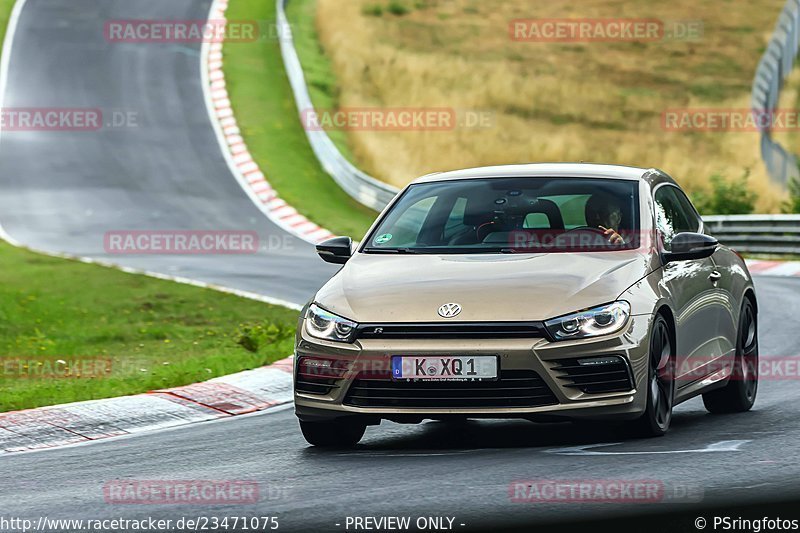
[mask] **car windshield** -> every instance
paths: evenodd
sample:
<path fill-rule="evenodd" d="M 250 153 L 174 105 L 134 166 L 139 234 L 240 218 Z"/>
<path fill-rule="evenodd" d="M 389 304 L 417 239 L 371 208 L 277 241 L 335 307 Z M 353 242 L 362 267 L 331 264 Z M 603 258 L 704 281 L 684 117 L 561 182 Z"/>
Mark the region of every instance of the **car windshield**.
<path fill-rule="evenodd" d="M 581 178 L 514 177 L 460 180 L 413 184 L 383 217 L 377 227 L 368 237 L 363 252 L 368 253 L 519 253 L 601 251 L 631 250 L 639 247 L 638 181 L 615 179 Z"/>

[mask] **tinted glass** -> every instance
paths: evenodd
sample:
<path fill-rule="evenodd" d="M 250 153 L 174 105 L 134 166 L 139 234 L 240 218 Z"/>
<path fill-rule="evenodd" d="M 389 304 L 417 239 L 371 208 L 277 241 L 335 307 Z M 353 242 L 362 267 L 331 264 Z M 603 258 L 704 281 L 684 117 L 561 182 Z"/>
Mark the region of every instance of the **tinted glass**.
<path fill-rule="evenodd" d="M 657 190 L 655 195 L 656 215 L 656 223 L 663 239 L 664 247 L 667 250 L 671 249 L 671 242 L 675 235 L 682 232 L 696 232 L 699 228 L 699 221 L 694 210 L 689 202 L 676 187 L 664 186 Z"/>
<path fill-rule="evenodd" d="M 608 251 L 638 247 L 639 212 L 638 207 L 638 182 L 629 180 L 574 178 L 494 178 L 447 181 L 412 185 L 383 218 L 374 232 L 367 237 L 364 252 L 473 253 L 507 252 Z"/>

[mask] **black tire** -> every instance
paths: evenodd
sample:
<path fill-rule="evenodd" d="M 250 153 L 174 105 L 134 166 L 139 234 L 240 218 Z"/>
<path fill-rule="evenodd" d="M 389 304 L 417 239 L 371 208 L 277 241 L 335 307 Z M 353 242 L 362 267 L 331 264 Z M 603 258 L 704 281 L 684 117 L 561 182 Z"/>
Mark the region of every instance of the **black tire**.
<path fill-rule="evenodd" d="M 758 338 L 757 317 L 754 306 L 750 300 L 745 298 L 740 315 L 739 326 L 737 331 L 736 350 L 732 373 L 727 384 L 722 388 L 703 394 L 703 403 L 708 411 L 715 414 L 743 412 L 750 410 L 755 402 L 758 386 Z"/>
<path fill-rule="evenodd" d="M 647 405 L 643 414 L 637 419 L 629 423 L 629 428 L 635 436 L 648 437 L 662 436 L 667 433 L 671 421 L 674 402 L 675 380 L 675 350 L 671 339 L 669 327 L 665 318 L 657 314 L 652 328 L 650 342 L 647 386 Z"/>
<path fill-rule="evenodd" d="M 366 429 L 366 424 L 355 421 L 347 420 L 340 420 L 329 422 L 310 422 L 300 421 L 300 425 L 302 433 L 307 442 L 314 446 L 328 448 L 349 448 L 354 446 L 360 441 L 364 434 Z"/>

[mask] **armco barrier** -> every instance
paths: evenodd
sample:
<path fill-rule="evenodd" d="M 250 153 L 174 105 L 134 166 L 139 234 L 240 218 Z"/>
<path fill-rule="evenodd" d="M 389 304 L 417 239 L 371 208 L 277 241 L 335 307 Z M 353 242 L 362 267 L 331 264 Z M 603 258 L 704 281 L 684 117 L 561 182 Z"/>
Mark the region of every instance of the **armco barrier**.
<path fill-rule="evenodd" d="M 358 169 L 344 157 L 324 130 L 314 131 L 305 127 L 309 142 L 322 167 L 346 193 L 362 204 L 380 212 L 398 192 L 397 188 L 382 182 Z M 296 105 L 300 114 L 307 113 L 314 108 L 309 94 L 301 64 L 295 48 L 291 28 L 285 15 L 285 5 L 288 0 L 277 0 L 277 22 L 279 30 L 281 51 L 286 72 L 293 91 Z"/>
<path fill-rule="evenodd" d="M 795 254 L 800 255 L 800 215 L 730 215 L 728 216 L 710 216 L 704 217 L 707 230 L 721 242 L 741 252 L 784 255 L 789 254 Z"/>
<path fill-rule="evenodd" d="M 781 87 L 791 73 L 800 43 L 800 0 L 788 0 L 779 17 L 769 44 L 758 65 L 751 92 L 751 107 L 755 113 L 771 112 L 778 107 Z M 786 184 L 788 180 L 800 176 L 796 157 L 773 140 L 770 124 L 759 124 L 761 155 L 770 176 L 779 183 Z"/>
<path fill-rule="evenodd" d="M 776 254 L 800 254 L 800 216 L 786 215 L 743 215 L 739 216 L 711 216 L 705 218 L 710 231 L 724 243 L 744 252 Z M 800 43 L 800 0 L 789 0 L 782 11 L 768 48 L 759 64 L 752 91 L 752 106 L 754 110 L 774 109 L 777 105 L 781 84 L 790 72 Z M 395 187 L 382 182 L 358 169 L 344 157 L 324 130 L 306 129 L 306 134 L 313 150 L 325 171 L 353 198 L 372 209 L 380 211 L 387 205 L 398 191 Z M 294 94 L 296 105 L 300 114 L 313 109 L 301 64 L 295 48 L 292 33 L 285 12 L 285 6 L 289 0 L 276 0 L 277 20 L 280 31 L 280 45 L 286 71 Z M 761 132 L 762 156 L 772 177 L 783 183 L 798 173 L 797 161 L 793 155 L 771 140 L 771 133 L 768 129 Z"/>

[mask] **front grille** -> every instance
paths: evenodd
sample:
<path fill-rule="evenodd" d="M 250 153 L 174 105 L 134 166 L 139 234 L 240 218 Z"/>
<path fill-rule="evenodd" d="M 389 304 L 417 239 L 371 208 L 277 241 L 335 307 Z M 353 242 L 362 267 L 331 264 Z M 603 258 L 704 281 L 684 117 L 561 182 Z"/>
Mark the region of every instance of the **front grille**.
<path fill-rule="evenodd" d="M 542 324 L 533 322 L 495 322 L 463 323 L 420 323 L 398 324 L 366 324 L 359 326 L 357 333 L 357 339 L 468 339 L 484 338 L 488 339 L 499 338 L 540 338 L 545 336 L 545 331 Z"/>
<path fill-rule="evenodd" d="M 555 404 L 557 400 L 553 393 L 536 372 L 525 370 L 502 370 L 498 380 L 490 381 L 395 381 L 383 379 L 355 379 L 344 400 L 345 405 L 360 407 L 411 408 L 477 408 L 500 407 L 534 407 Z"/>
<path fill-rule="evenodd" d="M 620 356 L 594 357 L 566 359 L 557 361 L 552 370 L 564 373 L 556 377 L 565 382 L 564 387 L 576 388 L 585 393 L 591 394 L 630 391 L 634 388 L 630 369 L 625 359 Z"/>

